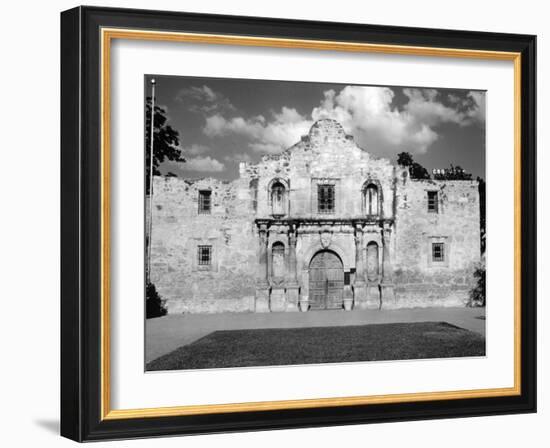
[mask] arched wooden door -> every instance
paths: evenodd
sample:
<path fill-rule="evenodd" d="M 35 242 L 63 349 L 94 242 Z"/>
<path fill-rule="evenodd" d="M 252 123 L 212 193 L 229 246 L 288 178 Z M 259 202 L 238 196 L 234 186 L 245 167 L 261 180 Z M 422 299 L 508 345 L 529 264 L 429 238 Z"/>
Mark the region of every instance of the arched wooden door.
<path fill-rule="evenodd" d="M 310 309 L 341 309 L 343 304 L 343 296 L 344 276 L 343 265 L 338 255 L 331 251 L 325 250 L 317 253 L 310 262 L 309 281 Z"/>

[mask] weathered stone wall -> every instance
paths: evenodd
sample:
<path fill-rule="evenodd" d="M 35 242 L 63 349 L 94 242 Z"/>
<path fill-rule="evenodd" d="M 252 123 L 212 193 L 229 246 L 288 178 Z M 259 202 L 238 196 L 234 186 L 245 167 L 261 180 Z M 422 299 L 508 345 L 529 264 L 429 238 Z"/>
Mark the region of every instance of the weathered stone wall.
<path fill-rule="evenodd" d="M 265 155 L 258 164 L 240 163 L 240 179 L 228 182 L 211 179 L 191 180 L 155 177 L 154 192 L 151 278 L 167 303 L 169 313 L 193 313 L 297 310 L 300 302 L 308 300 L 309 263 L 317 252 L 327 248 L 339 256 L 346 276 L 344 294 L 354 298 L 356 304 L 372 309 L 423 306 L 453 306 L 465 304 L 474 280 L 472 274 L 480 259 L 479 200 L 477 181 L 427 181 L 411 180 L 406 169 L 392 165 L 389 160 L 375 158 L 357 145 L 334 120 L 320 120 L 297 144 L 278 155 Z M 335 194 L 335 213 L 319 214 L 317 202 L 317 184 L 334 184 Z M 363 195 L 366 186 L 373 184 L 378 189 L 377 214 L 368 216 Z M 283 185 L 285 192 L 284 207 L 276 213 L 271 200 L 271 188 L 277 182 Z M 212 191 L 212 209 L 210 214 L 198 214 L 199 190 Z M 198 266 L 198 245 L 211 245 L 213 250 L 211 266 Z M 431 246 L 433 242 L 445 242 L 445 262 L 433 262 Z M 428 191 L 438 191 L 438 213 L 428 212 Z"/>
<path fill-rule="evenodd" d="M 480 258 L 479 198 L 477 181 L 449 181 L 411 180 L 403 170 L 399 174 L 396 185 L 396 207 L 395 236 L 393 240 L 392 255 L 397 306 L 463 306 L 468 299 L 468 291 L 473 287 L 474 279 L 472 274 Z M 445 242 L 445 262 L 432 262 L 431 242 Z M 438 191 L 438 213 L 428 212 L 427 191 Z"/>
<path fill-rule="evenodd" d="M 254 275 L 257 263 L 257 238 L 255 234 L 254 217 L 250 209 L 250 199 L 248 186 L 239 181 L 225 182 L 212 179 L 188 180 L 171 177 L 154 177 L 154 188 L 151 281 L 155 283 L 161 296 L 166 300 L 169 313 L 197 312 L 254 311 Z M 212 190 L 212 210 L 210 214 L 198 214 L 198 190 Z M 211 245 L 213 258 L 211 267 L 198 266 L 198 245 Z"/>
<path fill-rule="evenodd" d="M 265 156 L 259 164 L 254 165 L 241 163 L 241 177 L 251 179 L 257 178 L 257 218 L 269 218 L 272 214 L 270 198 L 270 186 L 274 179 L 279 179 L 290 188 L 288 199 L 288 216 L 295 218 L 323 217 L 317 213 L 317 184 L 327 182 L 335 184 L 336 211 L 330 216 L 336 218 L 352 218 L 364 216 L 362 204 L 362 190 L 366 184 L 373 182 L 381 189 L 382 211 L 381 217 L 392 218 L 394 166 L 387 159 L 375 158 L 357 146 L 352 137 L 345 134 L 341 126 L 329 120 L 324 120 L 313 125 L 309 135 L 303 137 L 301 141 L 281 154 Z"/>

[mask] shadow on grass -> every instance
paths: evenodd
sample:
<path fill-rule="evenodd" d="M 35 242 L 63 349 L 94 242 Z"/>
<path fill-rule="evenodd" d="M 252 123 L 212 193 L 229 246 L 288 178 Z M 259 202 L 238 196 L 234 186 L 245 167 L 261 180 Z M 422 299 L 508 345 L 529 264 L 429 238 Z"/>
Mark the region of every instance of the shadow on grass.
<path fill-rule="evenodd" d="M 393 360 L 423 359 L 474 356 L 485 356 L 485 338 L 478 334 L 444 322 L 420 322 L 418 323 L 398 323 L 352 326 L 275 329 L 256 329 L 216 331 L 190 344 L 177 349 L 148 363 L 146 369 L 147 371 L 286 365 Z"/>

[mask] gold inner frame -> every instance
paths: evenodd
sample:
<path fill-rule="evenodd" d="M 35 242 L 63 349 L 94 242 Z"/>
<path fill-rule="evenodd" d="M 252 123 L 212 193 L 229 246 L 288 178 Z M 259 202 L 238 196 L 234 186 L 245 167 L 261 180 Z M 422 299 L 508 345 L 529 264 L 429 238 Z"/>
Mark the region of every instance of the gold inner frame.
<path fill-rule="evenodd" d="M 131 29 L 101 28 L 101 208 L 101 342 L 101 420 L 192 415 L 219 413 L 291 409 L 425 401 L 510 396 L 521 394 L 521 191 L 521 53 L 445 48 L 312 40 L 268 38 L 242 36 L 147 31 Z M 373 53 L 513 61 L 514 65 L 514 359 L 514 387 L 432 392 L 289 400 L 146 408 L 126 409 L 111 409 L 110 369 L 110 185 L 110 51 L 112 39 L 120 39 L 266 47 Z"/>

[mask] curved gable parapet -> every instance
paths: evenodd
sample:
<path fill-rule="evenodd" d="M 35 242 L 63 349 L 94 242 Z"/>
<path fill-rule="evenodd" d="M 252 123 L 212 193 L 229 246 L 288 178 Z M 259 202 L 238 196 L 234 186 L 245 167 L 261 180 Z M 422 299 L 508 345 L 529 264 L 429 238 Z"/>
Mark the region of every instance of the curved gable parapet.
<path fill-rule="evenodd" d="M 300 140 L 293 145 L 277 153 L 264 154 L 259 162 L 255 164 L 247 163 L 243 170 L 243 175 L 252 172 L 256 172 L 260 175 L 272 175 L 278 172 L 288 175 L 294 164 L 299 160 L 303 163 L 313 162 L 320 157 L 331 154 L 339 158 L 343 157 L 348 159 L 355 167 L 359 168 L 358 162 L 365 169 L 393 169 L 394 165 L 389 159 L 376 156 L 357 144 L 352 135 L 347 134 L 340 122 L 329 118 L 316 121 L 311 127 L 307 135 L 302 136 Z"/>
<path fill-rule="evenodd" d="M 315 122 L 311 127 L 308 136 L 309 142 L 315 145 L 339 142 L 345 142 L 349 140 L 353 140 L 353 137 L 347 135 L 342 126 L 338 121 L 331 119 L 322 119 Z"/>

